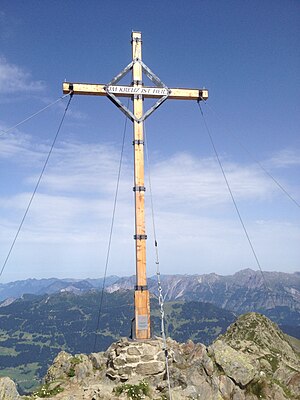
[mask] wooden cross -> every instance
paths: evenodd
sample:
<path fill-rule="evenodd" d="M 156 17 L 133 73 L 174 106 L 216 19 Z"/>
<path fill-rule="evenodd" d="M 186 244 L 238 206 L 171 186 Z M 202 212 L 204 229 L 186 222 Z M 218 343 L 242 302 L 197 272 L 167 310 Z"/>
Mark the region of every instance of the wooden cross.
<path fill-rule="evenodd" d="M 163 103 L 166 99 L 185 100 L 194 100 L 199 101 L 208 99 L 208 91 L 205 89 L 196 89 L 168 88 L 142 61 L 142 43 L 141 32 L 132 32 L 132 62 L 119 74 L 107 84 L 91 84 L 63 82 L 63 93 L 69 93 L 81 95 L 86 95 L 107 96 L 133 122 L 134 169 L 135 219 L 135 236 L 134 234 L 136 253 L 136 280 L 134 300 L 135 309 L 135 313 L 132 326 L 132 337 L 136 339 L 151 339 L 150 320 L 150 304 L 146 273 L 146 241 L 144 199 L 145 190 L 144 181 L 144 120 Z M 126 85 L 116 85 L 129 71 L 132 71 L 132 83 L 130 86 Z M 144 98 L 150 98 L 157 99 L 156 103 L 144 113 L 143 102 Z M 127 108 L 119 99 L 123 97 L 130 97 L 133 101 L 133 111 Z M 144 86 L 143 83 L 143 73 L 150 79 L 154 86 Z"/>

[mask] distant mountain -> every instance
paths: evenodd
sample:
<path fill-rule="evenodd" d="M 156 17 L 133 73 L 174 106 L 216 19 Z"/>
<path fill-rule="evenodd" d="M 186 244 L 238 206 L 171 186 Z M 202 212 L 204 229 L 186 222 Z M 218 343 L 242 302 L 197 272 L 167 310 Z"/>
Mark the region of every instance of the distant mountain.
<path fill-rule="evenodd" d="M 213 273 L 205 275 L 161 275 L 162 286 L 165 298 L 170 301 L 179 299 L 203 301 L 213 303 L 219 307 L 229 309 L 238 313 L 242 313 L 255 310 L 268 309 L 274 308 L 274 305 L 282 307 L 288 307 L 292 309 L 300 310 L 300 272 L 291 273 L 275 272 L 264 272 L 265 281 L 260 271 L 256 271 L 249 269 L 245 269 L 238 272 L 233 275 L 223 276 Z M 120 289 L 129 289 L 133 287 L 134 277 L 129 277 L 120 279 L 105 289 L 110 293 Z M 149 289 L 152 293 L 157 294 L 157 282 L 154 276 L 148 280 L 148 285 Z"/>
<path fill-rule="evenodd" d="M 161 275 L 163 293 L 166 301 L 196 301 L 213 304 L 218 307 L 229 310 L 237 314 L 242 314 L 250 311 L 254 311 L 262 313 L 273 320 L 288 334 L 300 338 L 300 273 L 264 272 L 264 278 L 260 272 L 249 269 L 244 269 L 232 275 L 222 276 L 214 273 L 203 275 Z M 26 294 L 50 294 L 64 292 L 71 292 L 78 295 L 103 287 L 103 279 L 86 279 L 82 280 L 53 278 L 37 280 L 32 279 L 4 284 L 0 284 L 0 307 L 12 303 L 14 299 Z M 107 293 L 113 293 L 122 290 L 132 290 L 135 283 L 135 276 L 119 278 L 115 276 L 109 276 L 105 284 Z M 150 292 L 157 296 L 157 277 L 151 277 L 147 280 Z"/>
<path fill-rule="evenodd" d="M 133 291 L 120 291 L 105 294 L 103 300 L 103 307 L 100 320 L 99 331 L 96 336 L 97 323 L 101 293 L 93 291 L 83 293 L 79 296 L 73 293 L 64 292 L 59 294 L 38 296 L 32 295 L 26 295 L 12 303 L 0 309 L 0 376 L 14 376 L 21 380 L 23 389 L 29 389 L 35 380 L 43 376 L 47 368 L 59 351 L 64 350 L 74 353 L 83 352 L 104 351 L 113 342 L 123 336 L 129 336 L 131 328 L 131 320 L 133 316 Z M 183 341 L 190 339 L 207 344 L 211 343 L 220 333 L 224 333 L 227 328 L 236 318 L 234 314 L 210 304 L 195 302 L 174 301 L 165 304 L 165 311 L 166 333 L 176 340 Z M 157 299 L 151 299 L 153 333 L 160 336 L 160 313 Z"/>
<path fill-rule="evenodd" d="M 51 294 L 62 291 L 68 291 L 80 293 L 95 289 L 102 288 L 103 282 L 103 278 L 97 279 L 83 279 L 85 280 L 49 278 L 50 279 L 33 279 L 21 280 L 4 284 L 0 284 L 0 302 L 8 299 L 14 299 L 22 297 L 25 294 L 34 294 L 36 295 Z M 111 285 L 120 278 L 116 276 L 110 276 L 106 278 L 105 286 Z"/>
<path fill-rule="evenodd" d="M 213 273 L 202 275 L 161 275 L 161 281 L 165 299 L 169 301 L 181 299 L 190 301 L 194 300 L 213 303 L 219 307 L 229 309 L 239 313 L 264 309 L 274 308 L 274 304 L 280 307 L 288 307 L 295 310 L 300 310 L 300 272 L 290 273 L 264 271 L 265 282 L 260 271 L 255 271 L 251 269 L 244 269 L 232 275 L 224 276 Z M 103 284 L 103 278 L 97 279 L 63 279 L 52 278 L 48 279 L 30 279 L 2 284 L 0 282 L 0 301 L 20 297 L 24 294 L 35 294 L 40 295 L 66 291 L 77 293 L 85 292 L 90 290 L 102 288 Z M 120 290 L 132 290 L 136 281 L 134 276 L 126 277 L 108 276 L 105 283 L 106 290 L 110 293 Z M 148 278 L 148 286 L 150 291 L 157 295 L 157 281 L 155 276 Z"/>
<path fill-rule="evenodd" d="M 175 300 L 198 301 L 213 304 L 221 308 L 229 310 L 238 314 L 254 311 L 261 312 L 280 325 L 285 332 L 300 338 L 300 273 L 264 272 L 264 278 L 260 271 L 254 271 L 250 269 L 245 269 L 238 272 L 233 275 L 225 276 L 218 275 L 213 273 L 205 275 L 162 275 L 161 279 L 163 292 L 166 300 L 171 301 Z M 117 290 L 131 288 L 133 283 L 133 277 L 120 279 L 110 286 L 108 286 L 106 290 L 111 293 Z M 148 281 L 149 290 L 157 296 L 157 282 L 155 277 L 151 277 Z"/>
<path fill-rule="evenodd" d="M 223 276 L 213 273 L 205 275 L 162 275 L 161 279 L 163 292 L 166 300 L 171 301 L 177 300 L 196 301 L 214 304 L 218 307 L 229 310 L 237 314 L 242 314 L 251 311 L 259 312 L 265 315 L 278 324 L 283 331 L 300 339 L 300 273 L 269 272 L 265 271 L 263 277 L 260 271 L 256 271 L 249 269 L 244 269 L 232 275 L 227 276 Z M 122 278 L 106 288 L 107 291 L 111 293 L 118 290 L 131 288 L 134 281 L 134 277 Z M 151 292 L 157 295 L 157 279 L 154 277 L 148 279 L 148 287 Z"/>

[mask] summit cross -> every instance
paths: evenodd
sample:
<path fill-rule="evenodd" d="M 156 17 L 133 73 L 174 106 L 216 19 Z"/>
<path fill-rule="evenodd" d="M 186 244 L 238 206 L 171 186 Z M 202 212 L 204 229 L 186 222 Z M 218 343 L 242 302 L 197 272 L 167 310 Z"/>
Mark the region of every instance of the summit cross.
<path fill-rule="evenodd" d="M 107 84 L 95 84 L 63 82 L 63 94 L 71 93 L 77 95 L 84 95 L 107 96 L 133 123 L 134 169 L 134 186 L 133 188 L 135 200 L 135 233 L 134 237 L 135 241 L 136 257 L 136 279 L 134 299 L 134 316 L 132 326 L 132 338 L 139 340 L 151 339 L 150 318 L 150 303 L 146 272 L 146 241 L 147 237 L 145 227 L 145 215 L 144 156 L 144 121 L 148 117 L 167 99 L 183 100 L 194 100 L 199 101 L 208 99 L 208 90 L 204 89 L 169 88 L 142 62 L 142 39 L 141 32 L 132 31 L 132 61 L 115 77 Z M 118 85 L 119 81 L 131 71 L 132 73 L 132 85 Z M 150 98 L 157 99 L 154 105 L 144 112 L 143 107 L 143 102 L 144 98 Z M 133 106 L 132 111 L 121 102 L 121 97 L 130 97 L 133 101 Z M 144 86 L 143 81 L 143 75 L 147 76 L 154 86 Z"/>

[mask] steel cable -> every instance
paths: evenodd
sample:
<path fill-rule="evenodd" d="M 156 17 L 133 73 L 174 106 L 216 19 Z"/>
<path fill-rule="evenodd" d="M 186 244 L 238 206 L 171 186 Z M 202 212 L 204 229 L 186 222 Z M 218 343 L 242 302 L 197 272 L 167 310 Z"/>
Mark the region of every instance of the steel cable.
<path fill-rule="evenodd" d="M 231 198 L 239 220 L 253 255 L 255 259 L 257 265 L 261 273 L 266 291 L 269 294 L 275 309 L 276 305 L 271 289 L 268 285 L 258 257 L 253 245 L 249 234 L 246 227 L 234 196 L 232 191 L 224 169 L 222 164 L 218 153 L 211 133 L 209 129 L 203 112 L 200 103 L 198 102 L 199 109 L 201 114 L 203 118 L 204 124 L 212 146 L 214 152 L 225 182 L 229 193 Z"/>
<path fill-rule="evenodd" d="M 38 189 L 44 173 L 49 160 L 55 145 L 58 135 L 60 131 L 72 98 L 73 94 L 69 92 L 70 97 L 66 107 L 54 138 L 49 151 L 42 169 L 36 184 L 29 201 L 24 214 L 22 218 L 9 250 L 0 272 L 0 277 L 1 277 L 9 259 L 18 237 L 26 218 L 32 203 Z"/>
<path fill-rule="evenodd" d="M 156 274 L 157 278 L 158 292 L 158 299 L 160 308 L 161 320 L 161 333 L 163 341 L 163 349 L 165 357 L 166 372 L 167 378 L 169 396 L 169 400 L 172 400 L 172 397 L 170 381 L 170 376 L 168 358 L 168 352 L 166 338 L 164 316 L 165 318 L 164 305 L 164 300 L 160 276 L 160 266 L 158 249 L 158 245 L 156 233 L 155 219 L 153 198 L 151 176 L 151 172 L 150 159 L 148 149 L 148 145 L 146 131 L 145 122 L 144 124 L 145 151 L 148 169 L 148 178 L 150 198 L 151 211 L 153 232 L 154 237 L 155 253 Z"/>
<path fill-rule="evenodd" d="M 283 186 L 257 159 L 253 156 L 247 148 L 243 145 L 239 139 L 235 134 L 231 132 L 231 135 L 234 137 L 238 144 L 248 155 L 261 169 L 278 187 L 298 208 L 300 208 L 300 204 Z M 219 115 L 212 107 L 208 105 L 206 101 L 201 96 L 201 99 L 204 103 L 206 105 L 214 112 L 217 117 L 218 117 L 220 121 L 221 119 Z"/>
<path fill-rule="evenodd" d="M 15 128 L 31 119 L 58 102 L 62 100 L 69 95 L 71 94 L 69 93 L 62 96 L 53 102 L 44 107 L 18 123 L 11 127 L 5 130 L 0 130 L 0 136 L 2 136 L 10 131 Z"/>
<path fill-rule="evenodd" d="M 122 141 L 120 158 L 119 163 L 117 180 L 115 193 L 114 200 L 112 216 L 109 237 L 105 263 L 104 274 L 103 282 L 100 296 L 100 300 L 97 319 L 97 323 L 95 333 L 95 338 L 94 342 L 93 351 L 97 350 L 96 349 L 97 341 L 97 335 L 99 331 L 100 322 L 102 311 L 105 287 L 110 253 L 112 238 L 114 223 L 118 196 L 120 179 L 123 157 L 125 142 L 126 133 L 127 125 L 127 118 L 125 115 L 125 121 Z M 129 105 L 129 98 L 128 103 Z"/>

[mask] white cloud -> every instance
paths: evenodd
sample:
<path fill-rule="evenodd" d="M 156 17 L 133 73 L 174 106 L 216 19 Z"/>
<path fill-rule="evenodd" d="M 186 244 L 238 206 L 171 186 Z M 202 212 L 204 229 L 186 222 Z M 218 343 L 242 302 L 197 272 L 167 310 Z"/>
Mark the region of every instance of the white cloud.
<path fill-rule="evenodd" d="M 95 144 L 71 142 L 59 142 L 54 150 L 16 246 L 17 260 L 28 259 L 25 263 L 41 262 L 45 264 L 57 257 L 57 265 L 74 264 L 74 271 L 87 262 L 92 270 L 96 271 L 99 256 L 104 257 L 107 247 L 120 153 L 112 144 Z M 226 273 L 246 266 L 256 268 L 255 262 L 234 211 L 229 194 L 218 166 L 213 158 L 198 158 L 186 153 L 180 153 L 152 165 L 152 185 L 162 261 L 165 266 L 164 272 L 195 272 L 199 273 L 213 271 Z M 32 138 L 12 135 L 10 139 L 6 138 L 5 153 L 16 166 L 23 163 L 29 167 L 19 193 L 0 197 L 0 221 L 1 229 L 0 244 L 7 246 L 12 239 L 30 197 L 29 186 L 33 188 L 49 147 L 44 144 L 32 146 Z M 293 224 L 287 225 L 276 215 L 268 221 L 247 221 L 247 226 L 261 257 L 263 268 L 284 267 L 284 251 L 292 255 L 291 259 L 296 260 L 300 233 Z M 125 156 L 113 238 L 112 265 L 116 268 L 109 273 L 134 274 L 133 263 L 133 202 L 131 161 Z M 239 203 L 251 200 L 255 206 L 257 200 L 273 200 L 277 189 L 261 170 L 252 165 L 241 165 L 223 160 L 223 165 L 235 196 Z M 149 203 L 149 186 L 146 180 L 147 230 L 149 237 L 149 271 L 154 274 L 153 252 L 151 248 L 151 229 Z M 292 261 L 288 261 L 293 269 L 298 266 Z M 222 272 L 218 269 L 220 265 L 226 266 Z M 33 252 L 40 254 L 34 259 Z M 228 205 L 232 211 L 228 215 Z"/>
<path fill-rule="evenodd" d="M 116 148 L 108 144 L 89 144 L 64 142 L 59 144 L 53 152 L 53 156 L 47 172 L 43 180 L 43 187 L 48 191 L 50 190 L 62 193 L 72 193 L 76 192 L 93 194 L 101 192 L 104 195 L 113 193 L 115 189 L 120 155 Z M 131 172 L 128 171 L 128 165 L 124 159 L 122 176 L 127 175 L 131 176 Z M 120 184 L 124 187 L 124 179 Z M 128 178 L 124 178 L 128 184 Z"/>
<path fill-rule="evenodd" d="M 99 231 L 101 225 L 108 225 L 110 219 L 112 208 L 111 201 L 99 199 L 95 200 L 91 199 L 74 197 L 45 195 L 38 193 L 34 198 L 32 204 L 22 231 L 26 233 L 23 236 L 26 241 L 52 242 L 87 241 L 94 241 L 94 237 Z M 0 199 L 0 206 L 5 213 L 7 218 L 8 213 L 14 214 L 15 218 L 11 215 L 11 220 L 14 220 L 17 226 L 31 197 L 31 193 L 23 193 L 18 195 Z M 3 234 L 2 239 L 7 239 L 7 235 Z M 4 217 L 1 224 L 5 224 Z M 12 225 L 10 222 L 10 229 Z"/>
<path fill-rule="evenodd" d="M 120 154 L 113 145 L 105 144 L 95 144 L 72 142 L 59 142 L 54 149 L 41 182 L 40 189 L 44 194 L 49 193 L 65 194 L 78 196 L 78 193 L 93 196 L 101 192 L 101 196 L 111 196 L 115 190 Z M 231 199 L 219 166 L 213 158 L 198 158 L 186 153 L 179 153 L 166 160 L 155 162 L 151 168 L 153 194 L 158 208 L 167 209 L 182 206 L 198 209 L 218 204 L 222 205 L 231 204 Z M 223 165 L 236 201 L 269 199 L 276 190 L 273 183 L 257 166 L 249 165 L 241 165 L 224 160 Z M 12 159 L 27 166 L 31 166 L 36 172 L 27 175 L 24 182 L 33 188 L 47 154 L 49 147 L 43 144 L 33 146 L 30 136 L 10 135 L 0 141 L 1 149 L 0 156 Z M 120 189 L 121 197 L 130 190 L 132 183 L 132 170 L 131 161 L 125 157 L 123 162 Z M 149 185 L 146 177 L 145 185 L 147 189 L 146 195 L 149 196 Z"/>
<path fill-rule="evenodd" d="M 153 187 L 161 204 L 167 203 L 168 207 L 179 203 L 199 208 L 219 204 L 225 204 L 231 202 L 231 198 L 219 166 L 213 158 L 197 158 L 187 154 L 178 154 L 173 156 L 169 159 L 154 165 L 153 172 Z M 240 165 L 236 163 L 230 163 L 226 160 L 222 163 L 231 188 L 236 199 L 240 200 L 255 199 L 259 200 L 269 197 L 273 190 L 273 184 L 256 166 L 250 165 Z"/>
<path fill-rule="evenodd" d="M 45 152 L 47 149 L 45 145 L 34 145 L 31 136 L 27 134 L 21 133 L 16 131 L 13 133 L 11 133 L 0 136 L 0 158 L 6 159 L 11 162 L 16 162 L 19 164 L 31 166 L 35 165 L 40 162 L 45 158 Z M 0 131 L 5 131 L 6 127 L 1 127 Z"/>
<path fill-rule="evenodd" d="M 268 160 L 268 161 L 265 163 L 271 167 L 278 168 L 285 168 L 289 167 L 298 166 L 300 165 L 300 152 L 294 149 L 283 149 Z"/>
<path fill-rule="evenodd" d="M 23 92 L 36 92 L 42 90 L 45 86 L 44 82 L 32 79 L 31 74 L 19 66 L 9 63 L 3 55 L 0 59 L 0 91 L 1 95 Z"/>

